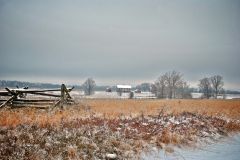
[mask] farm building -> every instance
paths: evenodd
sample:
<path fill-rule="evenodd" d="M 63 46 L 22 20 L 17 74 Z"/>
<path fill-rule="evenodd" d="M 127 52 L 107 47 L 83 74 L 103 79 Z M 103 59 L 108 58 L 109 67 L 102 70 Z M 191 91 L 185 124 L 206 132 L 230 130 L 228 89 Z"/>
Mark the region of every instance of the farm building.
<path fill-rule="evenodd" d="M 117 85 L 116 88 L 116 92 L 131 92 L 131 86 L 129 85 Z"/>
<path fill-rule="evenodd" d="M 137 89 L 136 88 L 135 93 L 141 93 L 141 90 Z"/>
<path fill-rule="evenodd" d="M 112 92 L 112 90 L 109 86 L 106 90 L 106 92 Z"/>

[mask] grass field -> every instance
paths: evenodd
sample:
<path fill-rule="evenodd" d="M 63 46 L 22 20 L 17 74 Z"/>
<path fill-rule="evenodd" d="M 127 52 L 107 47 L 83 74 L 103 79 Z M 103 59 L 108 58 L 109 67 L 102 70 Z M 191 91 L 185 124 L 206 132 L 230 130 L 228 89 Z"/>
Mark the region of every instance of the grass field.
<path fill-rule="evenodd" d="M 162 99 L 164 100 L 141 100 L 137 101 L 131 100 L 89 100 L 86 102 L 92 109 L 98 113 L 105 114 L 112 118 L 116 118 L 119 114 L 123 114 L 128 117 L 130 114 L 134 115 L 138 115 L 142 111 L 146 115 L 154 115 L 158 114 L 159 110 L 164 108 L 166 111 L 166 113 L 172 113 L 175 115 L 180 113 L 184 111 L 197 113 L 202 114 L 206 114 L 214 116 L 219 116 L 229 118 L 233 118 L 240 119 L 240 99 L 233 100 L 213 99 L 209 100 L 205 99 L 191 100 L 172 100 L 166 99 L 168 100 Z"/>
<path fill-rule="evenodd" d="M 240 131 L 240 100 L 224 100 L 220 99 L 202 100 L 128 100 L 92 100 L 76 99 L 76 104 L 71 106 L 67 106 L 63 112 L 56 109 L 50 112 L 46 110 L 41 110 L 26 108 L 10 110 L 5 108 L 0 110 L 0 159 L 7 159 L 11 158 L 16 159 L 32 158 L 35 159 L 54 159 L 58 158 L 67 159 L 120 159 L 135 158 L 142 153 L 151 153 L 153 147 L 163 149 L 167 152 L 174 152 L 173 146 L 179 147 L 194 146 L 207 140 L 217 141 L 220 138 Z"/>

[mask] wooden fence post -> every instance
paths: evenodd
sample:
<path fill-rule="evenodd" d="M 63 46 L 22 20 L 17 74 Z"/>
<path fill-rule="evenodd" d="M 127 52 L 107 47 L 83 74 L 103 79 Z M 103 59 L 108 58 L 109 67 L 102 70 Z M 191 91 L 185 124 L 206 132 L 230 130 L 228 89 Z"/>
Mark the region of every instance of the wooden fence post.
<path fill-rule="evenodd" d="M 65 94 L 64 91 L 64 84 L 62 84 L 61 87 L 61 92 L 60 105 L 60 109 L 63 110 L 64 100 L 65 100 L 64 95 Z"/>

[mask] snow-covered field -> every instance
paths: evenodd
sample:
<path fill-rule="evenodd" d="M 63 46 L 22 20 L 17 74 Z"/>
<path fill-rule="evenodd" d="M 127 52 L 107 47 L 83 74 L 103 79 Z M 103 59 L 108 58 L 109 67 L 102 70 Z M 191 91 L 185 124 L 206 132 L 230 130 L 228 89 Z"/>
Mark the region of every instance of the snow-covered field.
<path fill-rule="evenodd" d="M 191 148 L 184 148 L 186 149 L 180 148 L 182 149 L 174 147 L 175 152 L 173 153 L 165 153 L 164 151 L 156 152 L 154 156 L 146 157 L 146 159 L 153 160 L 158 160 L 162 159 L 171 160 L 177 160 L 175 159 L 182 160 L 182 159 L 189 160 L 239 160 L 240 158 L 240 134 L 238 134 L 233 137 L 230 137 L 223 139 L 219 142 L 209 142 L 209 144 L 201 146 L 198 148 L 193 149 Z"/>
<path fill-rule="evenodd" d="M 86 96 L 84 95 L 84 91 L 77 90 L 73 90 L 71 93 L 71 95 L 78 97 L 86 98 L 91 99 L 102 99 L 100 98 L 105 99 L 125 99 L 129 98 L 129 93 L 122 93 L 121 97 L 117 92 L 95 91 L 95 94 L 94 95 Z M 154 94 L 153 94 L 149 92 L 143 92 L 141 93 L 134 93 L 134 98 L 139 99 L 153 99 L 155 98 Z"/>
<path fill-rule="evenodd" d="M 96 99 L 128 99 L 129 97 L 129 93 L 122 93 L 121 97 L 117 92 L 113 91 L 114 92 L 99 91 L 95 91 L 95 93 L 94 95 L 86 96 L 82 90 L 75 89 L 73 90 L 72 90 L 70 94 L 75 97 L 79 98 Z M 150 92 L 143 92 L 141 93 L 134 93 L 134 99 L 154 99 L 156 98 L 155 95 Z M 240 94 L 227 94 L 225 98 L 226 99 L 240 99 Z M 192 98 L 196 99 L 201 97 L 202 93 L 192 93 Z M 36 95 L 30 95 L 28 96 L 35 97 L 40 97 L 42 96 Z M 59 94 L 59 92 L 49 92 L 47 93 L 55 94 Z M 218 96 L 218 99 L 223 99 L 223 96 Z M 1 88 L 0 91 L 6 91 L 5 89 Z"/>
<path fill-rule="evenodd" d="M 71 95 L 78 97 L 86 98 L 91 99 L 125 99 L 129 98 L 129 93 L 122 93 L 122 96 L 118 96 L 120 95 L 116 92 L 97 91 L 95 91 L 95 94 L 90 96 L 86 96 L 84 95 L 84 91 L 77 90 L 73 90 L 71 93 Z M 137 99 L 154 99 L 156 98 L 155 95 L 150 92 L 144 92 L 140 93 L 134 93 L 134 98 Z M 239 99 L 240 97 L 240 95 L 238 94 L 227 94 L 226 97 L 226 99 Z M 203 93 L 192 93 L 192 97 L 195 98 L 200 98 L 202 94 Z M 220 99 L 224 98 L 222 96 L 218 96 L 219 100 Z"/>
<path fill-rule="evenodd" d="M 238 94 L 226 94 L 225 100 L 226 99 L 240 99 L 240 95 Z M 203 93 L 192 93 L 192 97 L 195 98 L 200 98 L 202 94 Z M 223 96 L 219 96 L 216 98 L 220 99 L 223 99 Z"/>
<path fill-rule="evenodd" d="M 227 94 L 226 97 L 226 99 L 240 99 L 240 95 L 238 94 Z M 223 97 L 218 97 L 221 98 Z"/>

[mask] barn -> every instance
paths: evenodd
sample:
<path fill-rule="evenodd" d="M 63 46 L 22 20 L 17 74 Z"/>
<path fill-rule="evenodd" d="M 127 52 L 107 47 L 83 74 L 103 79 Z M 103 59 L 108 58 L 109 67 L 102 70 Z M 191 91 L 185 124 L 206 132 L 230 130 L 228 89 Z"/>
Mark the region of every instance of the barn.
<path fill-rule="evenodd" d="M 109 86 L 106 90 L 106 92 L 112 92 L 112 90 Z"/>
<path fill-rule="evenodd" d="M 137 89 L 136 88 L 135 93 L 141 93 L 141 90 Z"/>
<path fill-rule="evenodd" d="M 116 88 L 116 92 L 131 92 L 131 86 L 129 85 L 117 85 Z"/>

